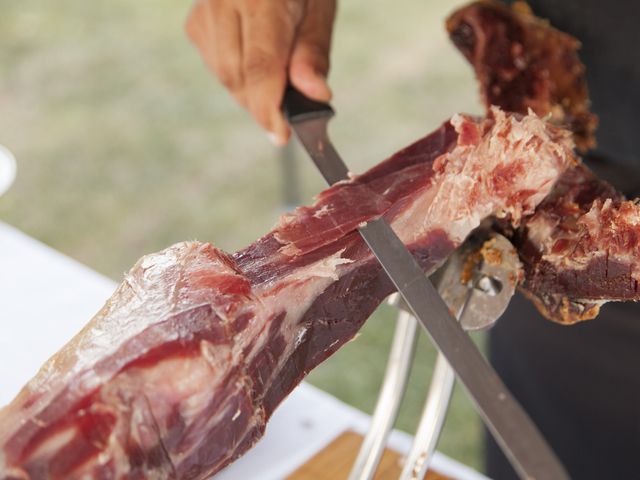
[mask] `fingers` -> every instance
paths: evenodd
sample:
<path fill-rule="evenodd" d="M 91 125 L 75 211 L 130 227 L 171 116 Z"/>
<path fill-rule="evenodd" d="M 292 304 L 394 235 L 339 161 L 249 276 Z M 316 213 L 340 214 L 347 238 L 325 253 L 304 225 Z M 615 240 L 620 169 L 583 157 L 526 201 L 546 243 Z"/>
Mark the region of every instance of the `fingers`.
<path fill-rule="evenodd" d="M 212 0 L 199 0 L 194 6 L 187 20 L 186 29 L 188 36 L 198 48 L 204 61 L 220 81 L 229 91 L 240 104 L 246 108 L 246 100 L 244 92 L 244 83 L 242 67 L 242 50 L 241 27 L 239 14 L 228 2 Z"/>
<path fill-rule="evenodd" d="M 240 12 L 242 20 L 242 41 L 243 65 L 246 99 L 248 107 L 255 118 L 271 135 L 276 144 L 286 144 L 290 134 L 288 126 L 280 110 L 280 106 L 287 81 L 287 68 L 297 25 L 302 17 L 304 4 L 300 1 L 284 0 L 256 0 L 243 2 L 244 10 Z"/>
<path fill-rule="evenodd" d="M 298 30 L 291 56 L 289 67 L 289 76 L 295 87 L 308 96 L 319 101 L 329 101 L 332 95 L 326 80 L 329 69 L 329 58 L 333 25 L 336 8 L 336 0 L 309 0 L 305 16 Z"/>
<path fill-rule="evenodd" d="M 225 7 L 228 3 L 222 2 L 219 12 L 215 13 L 214 20 L 217 39 L 214 46 L 215 50 L 215 70 L 218 77 L 221 82 L 230 92 L 242 106 L 247 107 L 242 57 L 242 44 L 241 23 L 239 13 L 235 10 Z"/>
<path fill-rule="evenodd" d="M 186 32 L 191 41 L 195 44 L 207 66 L 213 69 L 214 55 L 214 51 L 213 46 L 216 39 L 215 31 L 212 27 L 212 0 L 197 0 L 194 4 L 187 18 L 185 25 Z"/>
<path fill-rule="evenodd" d="M 261 126 L 267 130 L 276 144 L 285 144 L 290 134 L 289 128 L 280 110 L 281 101 L 288 79 L 305 94 L 317 100 L 328 101 L 331 95 L 326 79 L 329 67 L 329 55 L 333 22 L 336 8 L 336 0 L 197 0 L 187 20 L 186 26 L 187 34 L 198 48 L 205 62 L 240 104 L 247 108 Z"/>

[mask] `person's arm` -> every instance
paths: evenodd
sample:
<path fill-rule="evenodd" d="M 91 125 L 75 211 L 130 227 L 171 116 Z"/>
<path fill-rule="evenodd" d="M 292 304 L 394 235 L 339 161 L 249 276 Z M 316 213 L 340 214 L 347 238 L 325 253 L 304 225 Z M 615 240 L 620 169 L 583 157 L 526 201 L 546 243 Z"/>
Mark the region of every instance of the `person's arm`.
<path fill-rule="evenodd" d="M 196 0 L 186 22 L 186 30 L 189 37 L 197 47 L 204 61 L 239 103 L 249 111 L 262 127 L 268 131 L 273 142 L 281 145 L 287 142 L 290 132 L 280 110 L 280 103 L 288 79 L 301 91 L 310 97 L 322 101 L 330 101 L 331 93 L 326 81 L 329 68 L 329 53 L 337 0 Z"/>

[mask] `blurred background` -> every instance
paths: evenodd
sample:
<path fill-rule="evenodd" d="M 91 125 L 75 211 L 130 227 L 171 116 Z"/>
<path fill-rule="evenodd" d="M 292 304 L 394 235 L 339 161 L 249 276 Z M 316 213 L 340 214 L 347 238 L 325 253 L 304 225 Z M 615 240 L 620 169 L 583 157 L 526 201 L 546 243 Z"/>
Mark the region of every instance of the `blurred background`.
<path fill-rule="evenodd" d="M 189 0 L 112 0 L 106 2 L 79 0 L 0 0 L 0 143 L 12 150 L 19 162 L 15 186 L 0 199 L 0 219 L 117 281 L 139 257 L 182 240 L 199 239 L 231 252 L 267 233 L 285 208 L 282 152 L 271 145 L 265 135 L 231 99 L 206 70 L 182 30 L 190 4 Z M 333 103 L 338 113 L 330 130 L 335 143 L 354 171 L 362 171 L 432 130 L 455 112 L 482 113 L 472 72 L 445 36 L 444 19 L 461 2 L 448 0 L 347 0 L 340 2 L 333 49 L 331 82 L 335 95 Z M 368 322 L 359 336 L 310 375 L 309 381 L 368 413 L 373 410 L 393 330 L 395 312 L 384 305 Z M 481 470 L 481 425 L 466 395 L 457 388 L 439 450 Z M 423 336 L 398 427 L 414 432 L 436 353 Z M 289 149 L 298 170 L 297 187 L 305 204 L 325 186 L 311 163 L 295 145 Z"/>

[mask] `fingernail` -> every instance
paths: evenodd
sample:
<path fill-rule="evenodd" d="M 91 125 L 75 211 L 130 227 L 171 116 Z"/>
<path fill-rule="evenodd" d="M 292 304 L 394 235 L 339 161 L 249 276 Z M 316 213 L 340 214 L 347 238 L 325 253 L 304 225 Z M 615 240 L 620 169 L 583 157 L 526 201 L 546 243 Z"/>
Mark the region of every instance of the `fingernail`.
<path fill-rule="evenodd" d="M 306 94 L 320 100 L 329 100 L 332 95 L 331 89 L 329 87 L 324 76 L 315 72 L 299 79 L 300 87 Z"/>
<path fill-rule="evenodd" d="M 280 147 L 284 146 L 286 142 L 279 136 L 273 132 L 269 132 L 268 131 L 267 136 L 270 142 L 275 146 Z"/>

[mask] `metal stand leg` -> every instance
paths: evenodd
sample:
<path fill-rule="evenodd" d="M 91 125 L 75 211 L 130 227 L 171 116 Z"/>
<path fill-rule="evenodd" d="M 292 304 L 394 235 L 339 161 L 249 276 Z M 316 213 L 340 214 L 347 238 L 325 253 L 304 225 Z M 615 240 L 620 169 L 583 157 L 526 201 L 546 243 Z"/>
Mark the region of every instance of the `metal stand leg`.
<path fill-rule="evenodd" d="M 443 428 L 455 382 L 455 373 L 442 354 L 438 352 L 433 374 L 425 404 L 413 442 L 400 476 L 400 480 L 422 480 L 428 468 Z M 460 323 L 463 319 L 473 295 L 473 290 L 468 290 L 463 298 L 458 299 L 461 303 L 456 314 L 456 318 Z M 446 279 L 441 277 L 440 289 L 446 288 Z"/>
<path fill-rule="evenodd" d="M 370 428 L 365 438 L 348 480 L 368 480 L 373 478 L 386 444 L 388 436 L 396 420 L 400 404 L 405 392 L 417 336 L 417 323 L 414 317 L 408 312 L 400 311 L 390 352 L 384 379 L 372 419 Z M 389 303 L 395 303 L 392 298 Z"/>
<path fill-rule="evenodd" d="M 420 480 L 424 478 L 439 439 L 447 412 L 455 381 L 455 374 L 443 356 L 438 354 L 428 395 L 418 428 L 411 448 L 400 476 L 400 480 Z"/>

